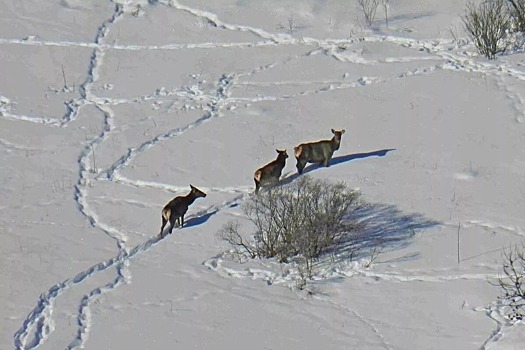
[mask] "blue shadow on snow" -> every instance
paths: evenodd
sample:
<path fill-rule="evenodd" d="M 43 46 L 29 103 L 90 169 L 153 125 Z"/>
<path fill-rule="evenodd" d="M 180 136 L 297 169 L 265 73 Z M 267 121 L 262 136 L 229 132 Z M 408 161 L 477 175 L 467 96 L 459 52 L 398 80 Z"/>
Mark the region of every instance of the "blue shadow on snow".
<path fill-rule="evenodd" d="M 416 233 L 440 225 L 438 221 L 427 218 L 421 214 L 415 213 L 406 213 L 393 205 L 369 203 L 349 213 L 346 219 L 357 224 L 356 230 L 343 237 L 335 249 L 343 259 L 355 258 L 362 254 L 366 255 L 375 248 L 390 250 L 395 250 L 407 247 L 412 241 Z M 416 258 L 418 254 L 414 254 L 400 259 L 410 260 Z"/>
<path fill-rule="evenodd" d="M 380 150 L 369 152 L 358 153 L 341 156 L 333 157 L 330 162 L 330 166 L 333 166 L 347 162 L 359 159 L 363 159 L 371 157 L 383 157 L 392 151 L 397 149 L 383 149 Z M 284 178 L 279 182 L 279 186 L 287 184 L 298 178 L 300 176 L 297 172 Z M 320 164 L 310 164 L 303 170 L 303 174 L 306 174 L 319 168 L 325 168 Z"/>
<path fill-rule="evenodd" d="M 217 213 L 219 211 L 217 210 L 211 212 L 200 216 L 194 217 L 192 217 L 186 221 L 183 228 L 187 228 L 195 226 L 201 225 L 208 221 L 210 217 Z"/>

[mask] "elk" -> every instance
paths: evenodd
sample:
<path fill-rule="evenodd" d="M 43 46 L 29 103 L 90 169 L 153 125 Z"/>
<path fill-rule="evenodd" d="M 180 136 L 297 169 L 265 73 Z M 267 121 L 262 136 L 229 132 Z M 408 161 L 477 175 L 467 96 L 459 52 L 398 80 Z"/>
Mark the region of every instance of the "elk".
<path fill-rule="evenodd" d="M 255 187 L 256 185 L 255 192 L 257 194 L 261 186 L 266 185 L 272 185 L 277 183 L 281 175 L 282 171 L 285 166 L 286 160 L 288 157 L 286 150 L 281 150 L 275 149 L 278 154 L 276 159 L 255 171 L 254 175 Z"/>
<path fill-rule="evenodd" d="M 294 148 L 295 154 L 297 161 L 296 166 L 299 174 L 301 174 L 307 163 L 320 163 L 327 168 L 334 152 L 339 149 L 341 141 L 342 134 L 344 134 L 346 130 L 337 131 L 331 128 L 331 131 L 334 135 L 332 139 L 319 141 L 310 143 L 303 143 Z"/>
<path fill-rule="evenodd" d="M 161 213 L 162 217 L 162 222 L 160 234 L 161 239 L 163 236 L 163 232 L 164 228 L 168 221 L 170 222 L 169 234 L 171 234 L 174 227 L 177 226 L 183 227 L 184 223 L 184 216 L 188 209 L 188 208 L 197 198 L 202 197 L 202 198 L 206 197 L 206 193 L 203 192 L 190 184 L 191 192 L 185 196 L 180 196 L 176 197 L 167 204 L 166 204 Z"/>

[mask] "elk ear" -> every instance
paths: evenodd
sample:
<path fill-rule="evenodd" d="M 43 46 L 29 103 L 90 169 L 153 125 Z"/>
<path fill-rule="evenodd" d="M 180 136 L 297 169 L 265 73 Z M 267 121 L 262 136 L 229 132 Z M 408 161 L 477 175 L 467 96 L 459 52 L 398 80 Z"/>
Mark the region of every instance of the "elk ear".
<path fill-rule="evenodd" d="M 334 135 L 336 133 L 334 129 L 332 127 L 331 131 Z"/>
<path fill-rule="evenodd" d="M 194 186 L 190 184 L 190 188 L 193 190 L 195 190 L 195 187 Z"/>
<path fill-rule="evenodd" d="M 276 149 L 275 149 L 277 153 L 280 153 L 280 150 Z"/>
<path fill-rule="evenodd" d="M 345 129 L 344 128 L 341 132 L 341 134 L 344 134 L 345 133 Z"/>

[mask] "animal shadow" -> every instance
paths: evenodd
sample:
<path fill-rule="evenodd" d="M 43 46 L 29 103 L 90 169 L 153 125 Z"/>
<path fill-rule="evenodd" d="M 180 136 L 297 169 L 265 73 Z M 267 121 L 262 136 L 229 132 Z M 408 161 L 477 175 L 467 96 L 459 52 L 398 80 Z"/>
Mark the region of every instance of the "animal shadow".
<path fill-rule="evenodd" d="M 397 149 L 383 149 L 381 150 L 369 152 L 358 153 L 341 156 L 333 157 L 330 162 L 330 166 L 334 166 L 354 160 L 367 158 L 372 157 L 383 157 L 392 151 Z M 279 185 L 284 185 L 290 183 L 302 175 L 295 173 L 291 175 L 284 178 L 280 181 Z M 320 164 L 311 164 L 304 168 L 303 174 L 311 172 L 319 168 L 325 168 Z"/>
<path fill-rule="evenodd" d="M 214 210 L 214 211 L 198 216 L 192 217 L 188 219 L 185 223 L 184 228 L 187 228 L 204 224 L 205 223 L 209 220 L 211 216 L 215 215 L 218 211 L 219 210 Z"/>
<path fill-rule="evenodd" d="M 389 153 L 390 152 L 395 150 L 397 149 L 383 149 L 381 150 L 380 150 L 369 152 L 351 154 L 342 156 L 334 157 L 331 160 L 330 165 L 336 165 L 354 160 L 367 158 L 372 157 L 383 157 Z"/>

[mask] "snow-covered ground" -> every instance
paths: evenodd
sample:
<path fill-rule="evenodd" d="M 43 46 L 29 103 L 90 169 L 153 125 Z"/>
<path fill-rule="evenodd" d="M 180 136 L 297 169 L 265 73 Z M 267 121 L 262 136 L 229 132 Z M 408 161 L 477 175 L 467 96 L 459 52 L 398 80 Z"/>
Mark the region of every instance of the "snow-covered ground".
<path fill-rule="evenodd" d="M 467 44 L 461 22 L 465 0 L 390 0 L 388 27 L 380 8 L 370 29 L 354 0 L 197 0 L 193 1 L 3 0 L 0 16 L 0 280 L 0 349 L 445 349 L 524 349 L 524 325 L 507 323 L 496 300 L 500 290 L 489 283 L 501 273 L 502 249 L 525 239 L 525 54 L 518 52 L 488 62 Z M 329 168 L 309 167 L 308 176 L 347 183 L 360 190 L 364 199 L 372 204 L 365 215 L 383 253 L 367 268 L 366 254 L 353 261 L 334 261 L 317 266 L 317 277 L 302 290 L 296 289 L 297 270 L 271 261 L 235 262 L 227 253 L 229 247 L 215 235 L 230 219 L 243 219 L 242 204 L 253 193 L 253 170 L 274 159 L 276 147 L 291 150 L 299 143 L 331 137 L 330 128 L 347 130 Z M 190 183 L 209 193 L 189 207 L 187 226 L 159 240 L 160 210 L 172 197 L 188 193 Z M 294 179 L 296 170 L 293 155 L 284 169 L 284 178 Z M 461 238 L 458 264 L 457 233 Z"/>

